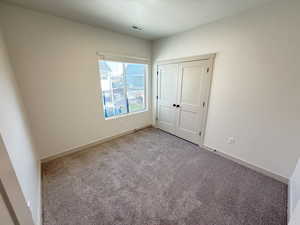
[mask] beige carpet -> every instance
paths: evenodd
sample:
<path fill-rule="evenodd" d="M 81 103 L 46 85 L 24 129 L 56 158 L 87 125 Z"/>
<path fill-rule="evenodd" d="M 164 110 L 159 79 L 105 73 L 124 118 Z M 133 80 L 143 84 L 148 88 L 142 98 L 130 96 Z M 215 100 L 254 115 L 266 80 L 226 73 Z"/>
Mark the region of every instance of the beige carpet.
<path fill-rule="evenodd" d="M 86 151 L 67 156 L 50 162 L 43 165 L 43 209 L 44 225 L 287 225 L 287 185 L 255 172 L 212 153 L 201 149 L 197 146 L 188 142 L 153 128 L 149 128 L 130 135 L 125 136 L 90 149 Z"/>

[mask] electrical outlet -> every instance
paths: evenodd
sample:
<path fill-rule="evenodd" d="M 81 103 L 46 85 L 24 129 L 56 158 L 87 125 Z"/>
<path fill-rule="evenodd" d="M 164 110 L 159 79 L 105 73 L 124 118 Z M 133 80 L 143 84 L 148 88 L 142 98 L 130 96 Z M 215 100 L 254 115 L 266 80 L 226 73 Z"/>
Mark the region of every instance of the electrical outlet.
<path fill-rule="evenodd" d="M 230 144 L 234 144 L 236 141 L 234 137 L 230 137 L 227 139 L 227 143 Z"/>

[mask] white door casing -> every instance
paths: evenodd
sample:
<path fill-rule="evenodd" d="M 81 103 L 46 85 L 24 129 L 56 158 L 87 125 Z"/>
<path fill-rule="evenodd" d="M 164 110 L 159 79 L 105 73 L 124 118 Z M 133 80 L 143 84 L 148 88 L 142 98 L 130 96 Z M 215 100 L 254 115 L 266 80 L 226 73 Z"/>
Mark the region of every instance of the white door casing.
<path fill-rule="evenodd" d="M 0 195 L 0 211 L 1 225 L 3 222 L 3 225 L 16 225 L 10 213 L 8 207 L 7 209 L 7 205 L 4 200 L 1 194 Z"/>
<path fill-rule="evenodd" d="M 33 222 L 31 211 L 27 205 L 25 197 L 19 183 L 18 179 L 16 175 L 6 147 L 0 133 L 0 193 L 2 200 L 4 200 L 6 210 L 8 210 L 7 213 L 9 213 L 9 217 L 6 217 L 7 220 L 11 222 L 12 221 L 14 225 L 34 225 L 34 220 Z M 4 218 L 0 217 L 0 224 L 2 225 Z"/>

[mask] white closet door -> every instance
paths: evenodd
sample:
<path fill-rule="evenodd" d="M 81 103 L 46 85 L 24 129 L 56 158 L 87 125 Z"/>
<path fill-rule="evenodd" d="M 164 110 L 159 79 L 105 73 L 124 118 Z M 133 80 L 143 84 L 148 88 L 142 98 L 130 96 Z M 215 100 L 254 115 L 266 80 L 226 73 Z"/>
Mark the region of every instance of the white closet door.
<path fill-rule="evenodd" d="M 208 90 L 209 81 L 208 83 L 206 78 L 207 70 L 208 66 L 208 61 L 205 60 L 201 61 L 188 62 L 180 64 L 179 77 L 179 85 L 178 97 L 179 101 L 178 114 L 178 118 L 176 128 L 176 135 L 197 144 L 200 144 L 200 132 L 202 132 L 205 113 L 204 112 L 206 104 L 206 93 Z"/>
<path fill-rule="evenodd" d="M 178 69 L 179 68 L 178 64 L 170 64 L 166 65 L 160 65 L 158 68 L 158 89 L 157 112 L 157 124 L 159 128 L 166 131 L 171 133 L 176 134 L 177 112 L 177 108 L 175 107 L 177 103 L 178 87 L 178 78 L 179 76 Z"/>

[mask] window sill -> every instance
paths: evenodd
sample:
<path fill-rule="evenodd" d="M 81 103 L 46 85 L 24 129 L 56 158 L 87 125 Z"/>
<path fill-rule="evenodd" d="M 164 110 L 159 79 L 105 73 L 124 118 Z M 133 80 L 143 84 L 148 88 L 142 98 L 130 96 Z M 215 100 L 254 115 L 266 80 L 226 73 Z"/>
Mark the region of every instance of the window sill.
<path fill-rule="evenodd" d="M 119 115 L 106 118 L 104 119 L 106 120 L 111 120 L 118 119 L 120 118 L 134 115 L 147 112 L 149 110 L 147 109 L 144 110 L 135 112 Z"/>

